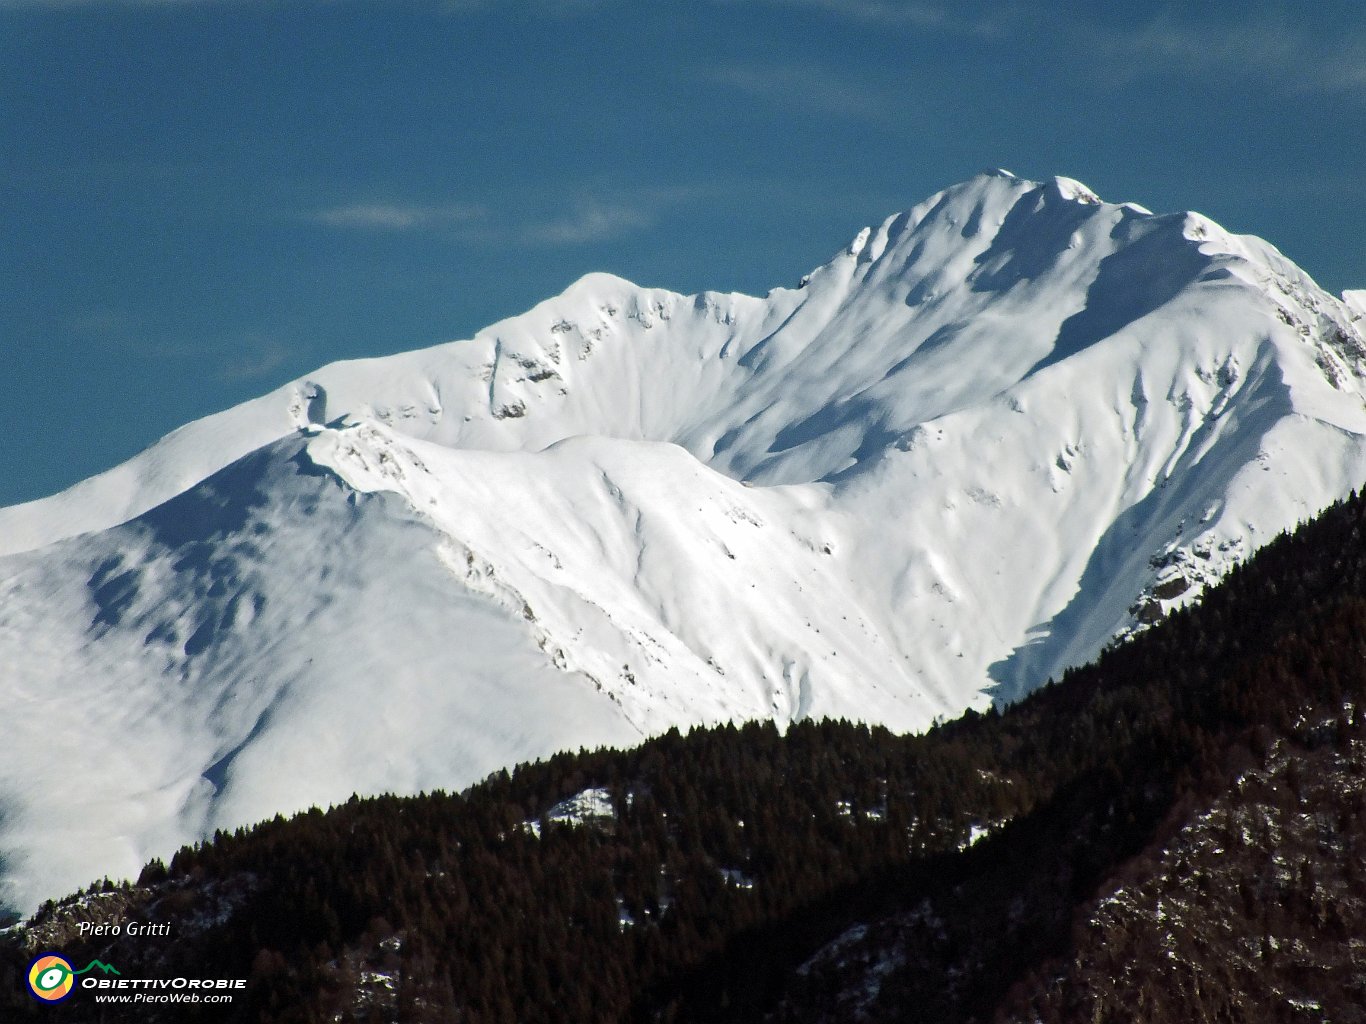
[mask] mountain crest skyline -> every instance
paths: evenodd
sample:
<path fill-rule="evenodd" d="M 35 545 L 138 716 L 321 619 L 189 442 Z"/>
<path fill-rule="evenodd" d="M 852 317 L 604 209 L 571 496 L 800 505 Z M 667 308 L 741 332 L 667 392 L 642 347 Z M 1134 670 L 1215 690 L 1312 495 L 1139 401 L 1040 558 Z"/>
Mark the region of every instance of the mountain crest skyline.
<path fill-rule="evenodd" d="M 184 426 L 130 461 L 48 499 L 0 510 L 0 660 L 11 667 L 0 702 L 13 710 L 0 763 L 5 901 L 26 908 L 48 893 L 138 865 L 200 835 L 356 793 L 459 788 L 500 768 L 571 747 L 630 744 L 673 727 L 751 719 L 849 718 L 905 730 L 1016 698 L 1191 599 L 1259 546 L 1366 479 L 1366 345 L 1358 295 L 1331 297 L 1266 241 L 1227 233 L 1206 218 L 1104 202 L 1071 178 L 1035 183 L 997 172 L 954 185 L 864 231 L 795 289 L 684 295 L 599 273 L 465 340 L 380 358 L 332 363 L 244 404 Z M 99 780 L 50 811 L 35 782 L 75 770 Z"/>

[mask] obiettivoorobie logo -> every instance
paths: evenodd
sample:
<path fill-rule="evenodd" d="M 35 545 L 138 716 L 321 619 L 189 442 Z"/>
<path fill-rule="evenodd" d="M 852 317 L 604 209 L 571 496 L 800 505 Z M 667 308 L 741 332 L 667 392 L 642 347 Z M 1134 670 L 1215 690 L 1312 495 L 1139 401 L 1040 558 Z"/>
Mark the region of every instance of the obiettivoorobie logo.
<path fill-rule="evenodd" d="M 58 954 L 46 953 L 35 959 L 31 965 L 28 974 L 28 983 L 33 997 L 46 1002 L 58 1002 L 68 997 L 75 988 L 75 978 L 97 969 L 105 974 L 121 975 L 117 969 L 98 960 L 93 960 L 79 971 L 74 970 L 70 962 Z"/>

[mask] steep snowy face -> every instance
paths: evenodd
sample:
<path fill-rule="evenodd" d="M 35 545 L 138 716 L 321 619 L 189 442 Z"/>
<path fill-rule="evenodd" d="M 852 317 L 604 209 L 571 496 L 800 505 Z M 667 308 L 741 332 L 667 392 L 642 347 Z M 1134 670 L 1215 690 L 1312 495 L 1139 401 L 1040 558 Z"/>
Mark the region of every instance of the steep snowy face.
<path fill-rule="evenodd" d="M 1325 350 L 1326 373 L 1356 372 L 1351 310 L 1321 294 L 1301 272 L 1262 241 L 1232 237 L 1199 215 L 1154 216 L 1136 206 L 1103 204 L 1082 185 L 1063 178 L 1041 185 L 998 173 L 969 181 L 858 235 L 832 262 L 810 274 L 798 290 L 777 289 L 762 300 L 733 295 L 681 296 L 594 274 L 529 313 L 483 330 L 473 341 L 393 360 L 329 367 L 315 378 L 329 397 L 328 410 L 378 418 L 411 436 L 458 448 L 538 450 L 566 437 L 582 435 L 672 442 L 731 478 L 766 485 L 832 480 L 880 455 L 915 427 L 993 399 L 1026 379 L 1130 329 L 1153 331 L 1158 313 L 1211 321 L 1236 307 L 1245 322 L 1250 302 Z"/>
<path fill-rule="evenodd" d="M 598 274 L 469 340 L 382 359 L 333 364 L 255 401 L 182 428 L 136 459 L 53 498 L 0 512 L 0 852 L 5 901 L 21 908 L 106 873 L 125 873 L 206 831 L 363 792 L 462 786 L 499 767 L 577 745 L 625 742 L 675 726 L 759 717 L 845 716 L 908 729 L 1021 694 L 1197 593 L 1248 551 L 1366 479 L 1364 293 L 1331 298 L 1264 241 L 1229 234 L 1203 217 L 1108 204 L 1068 178 L 1033 184 L 1002 172 L 973 179 L 860 233 L 832 262 L 765 298 L 709 293 L 687 297 Z"/>
<path fill-rule="evenodd" d="M 189 837 L 270 816 L 279 809 L 338 799 L 338 782 L 369 792 L 431 789 L 438 779 L 467 780 L 562 745 L 631 743 L 640 733 L 562 678 L 512 614 L 446 567 L 449 541 L 393 494 L 358 494 L 308 460 L 303 439 L 289 438 L 266 446 L 128 524 L 4 561 L 0 576 L 0 660 L 5 665 L 0 766 L 0 851 L 9 902 L 24 908 L 108 871 L 131 873 L 155 851 L 172 851 Z M 480 715 L 480 707 L 518 708 L 518 714 Z"/>
<path fill-rule="evenodd" d="M 731 478 L 766 484 L 828 480 L 880 454 L 923 423 L 999 396 L 1031 375 L 1129 330 L 1149 332 L 1177 308 L 1215 334 L 1214 322 L 1232 308 L 1245 329 L 1250 311 L 1281 320 L 1262 333 L 1281 343 L 1298 333 L 1325 371 L 1347 387 L 1361 368 L 1362 291 L 1333 300 L 1264 241 L 1231 235 L 1197 214 L 1155 216 L 1135 204 L 1104 204 L 1083 185 L 1061 177 L 1043 185 L 995 171 L 948 189 L 915 208 L 860 232 L 845 250 L 793 289 L 776 289 L 765 298 L 713 293 L 690 296 L 636 286 L 612 275 L 590 274 L 553 299 L 466 340 L 396 356 L 331 365 L 262 399 L 184 427 L 135 460 L 52 499 L 0 511 L 0 554 L 124 522 L 298 425 L 349 416 L 377 420 L 407 435 L 453 448 L 532 452 L 580 435 L 673 442 Z"/>

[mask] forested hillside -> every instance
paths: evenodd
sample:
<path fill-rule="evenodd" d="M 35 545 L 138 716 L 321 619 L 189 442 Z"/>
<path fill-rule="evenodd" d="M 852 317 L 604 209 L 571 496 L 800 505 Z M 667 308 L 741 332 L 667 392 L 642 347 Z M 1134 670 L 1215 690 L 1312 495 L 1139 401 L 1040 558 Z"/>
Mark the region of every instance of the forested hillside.
<path fill-rule="evenodd" d="M 968 717 L 910 738 L 846 723 L 802 722 L 781 736 L 770 723 L 668 734 L 633 750 L 577 753 L 498 775 L 464 794 L 361 800 L 217 838 L 146 868 L 136 885 L 101 885 L 51 906 L 5 937 L 0 970 L 4 1020 L 459 1021 L 471 1022 L 602 1021 L 1366 1020 L 1366 557 L 1362 499 L 1355 497 L 1265 549 L 1201 601 L 1006 711 Z M 23 975 L 35 954 L 52 950 L 82 964 L 96 956 L 131 977 L 218 976 L 250 979 L 232 1007 L 97 1008 L 85 990 L 53 1008 L 28 997 Z M 81 920 L 170 922 L 171 938 L 79 939 Z"/>

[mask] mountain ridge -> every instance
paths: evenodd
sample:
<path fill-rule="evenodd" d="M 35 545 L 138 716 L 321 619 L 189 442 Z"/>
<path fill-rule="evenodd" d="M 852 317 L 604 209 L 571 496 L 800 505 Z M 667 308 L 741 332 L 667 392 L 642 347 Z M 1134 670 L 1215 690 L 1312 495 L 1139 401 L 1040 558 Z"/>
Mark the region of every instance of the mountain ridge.
<path fill-rule="evenodd" d="M 178 842 L 285 811 L 361 793 L 459 787 L 509 764 L 584 745 L 628 743 L 675 726 L 753 718 L 845 717 L 907 730 L 1020 695 L 1198 593 L 1246 554 L 1366 479 L 1365 341 L 1351 304 L 1326 295 L 1266 242 L 1230 235 L 1203 217 L 1102 203 L 1080 183 L 988 176 L 961 183 L 863 233 L 795 290 L 685 296 L 598 274 L 468 340 L 380 359 L 333 364 L 249 403 L 182 428 L 130 463 L 45 501 L 0 512 L 0 658 L 12 667 L 0 701 L 14 712 L 0 766 L 0 851 L 11 903 L 26 907 L 52 888 L 135 867 Z M 66 772 L 105 772 L 95 791 L 38 799 Z M 55 742 L 48 727 L 71 699 L 86 708 Z"/>
<path fill-rule="evenodd" d="M 407 353 L 334 363 L 259 398 L 179 428 L 138 457 L 59 494 L 0 510 L 0 554 L 29 549 L 75 533 L 115 525 L 168 498 L 249 451 L 290 432 L 307 413 L 307 393 L 352 368 L 345 388 L 364 394 L 354 379 L 375 385 L 367 372 L 410 365 L 419 376 L 434 377 L 427 364 L 461 349 L 481 345 L 501 350 L 500 333 L 520 332 L 525 338 L 527 321 L 552 317 L 563 305 L 586 293 L 606 292 L 606 308 L 632 305 L 626 315 L 653 323 L 647 308 L 666 299 L 710 310 L 729 326 L 741 311 L 754 312 L 766 300 L 738 293 L 703 292 L 690 296 L 636 285 L 611 273 L 593 272 L 584 275 L 559 294 L 526 312 L 491 324 L 468 341 L 447 343 Z M 1263 275 L 1279 277 L 1275 286 L 1292 302 L 1305 291 L 1319 292 L 1310 302 L 1311 312 L 1320 313 L 1322 300 L 1329 300 L 1328 318 L 1335 313 L 1354 327 L 1366 314 L 1361 291 L 1345 293 L 1341 300 L 1320 292 L 1300 269 L 1262 239 L 1231 235 L 1201 215 L 1192 213 L 1155 215 L 1134 203 L 1106 204 L 1073 179 L 1057 178 L 1048 183 L 1027 182 L 1005 171 L 992 171 L 942 191 L 910 210 L 888 217 L 880 226 L 864 228 L 841 253 L 805 277 L 800 289 L 775 288 L 767 294 L 794 298 L 814 280 L 869 266 L 884 256 L 891 234 L 903 234 L 940 213 L 967 233 L 987 215 L 982 204 L 971 201 L 994 185 L 1018 199 L 1035 197 L 1037 206 L 1049 204 L 1116 211 L 1122 220 L 1182 227 L 1177 233 L 1203 250 L 1210 249 L 1250 265 L 1260 264 Z M 434 389 L 424 396 L 410 395 L 368 400 L 347 394 L 349 408 L 369 410 L 383 419 L 420 420 L 422 411 L 435 416 L 441 409 L 439 400 L 423 409 L 419 398 L 437 398 Z M 101 518 L 66 525 L 75 501 L 58 502 L 65 493 L 90 504 L 105 503 L 113 507 Z M 214 458 L 177 468 L 187 449 L 205 446 L 208 433 L 214 433 Z M 476 431 L 467 446 L 500 448 L 487 433 Z M 930 276 L 922 275 L 916 295 L 922 299 L 934 291 Z M 465 438 L 448 430 L 440 437 L 449 444 L 462 444 Z M 118 478 L 136 465 L 144 479 L 133 481 Z M 1360 374 L 1362 352 L 1352 351 L 1353 368 Z M 505 379 L 500 378 L 489 389 L 491 403 Z M 1036 245 L 1030 258 L 1037 260 L 1049 247 Z M 164 448 L 172 449 L 164 459 L 146 458 Z M 554 319 L 549 326 L 552 337 L 564 320 Z M 1020 277 L 1019 259 L 1006 275 Z M 1306 329 L 1303 318 L 1295 316 L 1295 328 Z M 283 418 L 277 414 L 282 397 L 287 411 Z M 390 370 L 388 384 L 402 377 Z M 1359 329 L 1351 340 L 1360 349 Z M 503 404 L 483 411 L 492 415 Z M 1060 239 L 1052 238 L 1054 256 Z M 138 498 L 129 492 L 146 491 Z M 35 521 L 48 521 L 45 529 Z"/>

